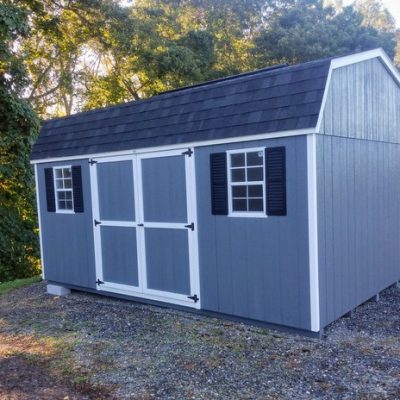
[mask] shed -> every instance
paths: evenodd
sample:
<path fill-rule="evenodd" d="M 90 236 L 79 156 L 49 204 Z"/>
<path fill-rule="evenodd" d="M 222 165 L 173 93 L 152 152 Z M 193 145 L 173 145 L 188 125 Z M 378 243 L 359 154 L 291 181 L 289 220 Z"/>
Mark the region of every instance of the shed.
<path fill-rule="evenodd" d="M 74 289 L 195 310 L 204 313 L 245 319 L 315 333 L 400 279 L 400 75 L 381 48 L 348 56 L 264 69 L 167 92 L 151 98 L 90 111 L 45 122 L 31 155 L 35 170 L 43 271 L 50 293 L 62 294 Z"/>

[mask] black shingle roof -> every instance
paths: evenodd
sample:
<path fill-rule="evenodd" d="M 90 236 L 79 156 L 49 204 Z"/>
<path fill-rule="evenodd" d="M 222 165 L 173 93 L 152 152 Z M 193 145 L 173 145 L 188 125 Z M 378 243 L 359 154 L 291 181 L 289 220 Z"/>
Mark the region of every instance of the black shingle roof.
<path fill-rule="evenodd" d="M 169 145 L 281 131 L 316 127 L 317 121 L 330 64 L 330 59 L 291 66 L 261 70 L 228 78 L 164 93 L 151 98 L 81 113 L 67 117 L 46 121 L 33 148 L 31 159 L 40 159 L 91 154 L 164 145 Z"/>

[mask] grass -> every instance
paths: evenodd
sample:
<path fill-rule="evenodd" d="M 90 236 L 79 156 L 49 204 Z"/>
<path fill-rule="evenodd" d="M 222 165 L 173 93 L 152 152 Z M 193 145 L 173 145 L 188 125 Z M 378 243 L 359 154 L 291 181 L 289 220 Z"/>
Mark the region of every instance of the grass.
<path fill-rule="evenodd" d="M 0 295 L 3 295 L 7 293 L 12 290 L 34 283 L 42 281 L 42 277 L 39 275 L 30 278 L 20 279 L 15 280 L 2 283 L 0 283 Z"/>

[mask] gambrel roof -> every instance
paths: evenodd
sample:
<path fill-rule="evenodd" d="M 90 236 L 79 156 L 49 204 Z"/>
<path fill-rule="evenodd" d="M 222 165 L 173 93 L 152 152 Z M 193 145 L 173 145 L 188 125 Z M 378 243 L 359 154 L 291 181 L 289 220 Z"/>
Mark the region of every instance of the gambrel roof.
<path fill-rule="evenodd" d="M 297 130 L 317 127 L 326 87 L 333 61 L 339 64 L 357 62 L 358 58 L 386 57 L 385 53 L 378 49 L 356 55 L 332 59 L 319 60 L 292 66 L 284 65 L 260 70 L 171 91 L 146 99 L 80 113 L 67 117 L 50 120 L 45 122 L 31 155 L 31 160 L 42 160 L 53 158 L 94 154 L 198 142 Z"/>

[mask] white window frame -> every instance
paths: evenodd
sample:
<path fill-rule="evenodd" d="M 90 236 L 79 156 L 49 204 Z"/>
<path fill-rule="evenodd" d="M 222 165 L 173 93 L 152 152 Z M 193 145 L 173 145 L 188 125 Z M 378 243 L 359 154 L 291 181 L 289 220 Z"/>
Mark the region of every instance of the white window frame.
<path fill-rule="evenodd" d="M 265 172 L 265 147 L 259 147 L 255 148 L 244 148 L 226 151 L 227 157 L 227 165 L 228 187 L 228 208 L 229 212 L 227 216 L 234 217 L 267 218 L 268 217 L 266 213 L 266 195 Z M 263 177 L 262 182 L 258 181 L 232 182 L 231 175 L 231 155 L 241 153 L 248 153 L 251 152 L 263 152 L 263 162 L 262 166 L 263 170 Z M 252 185 L 258 185 L 262 184 L 263 190 L 263 211 L 233 211 L 232 206 L 233 201 L 232 196 L 232 185 L 236 185 L 236 184 L 245 186 Z M 247 169 L 247 166 L 244 167 Z"/>
<path fill-rule="evenodd" d="M 72 166 L 70 165 L 63 165 L 61 166 L 57 166 L 53 167 L 53 181 L 55 198 L 56 208 L 56 213 L 65 214 L 75 214 L 74 207 L 74 198 L 73 187 L 73 183 L 72 181 L 71 189 L 58 189 L 57 186 L 56 182 L 57 180 L 56 175 L 56 171 L 61 169 L 68 169 L 68 167 L 71 171 L 71 182 L 72 180 Z M 72 202 L 72 209 L 60 209 L 58 203 L 58 192 L 66 192 L 64 191 L 69 191 L 71 192 Z"/>

